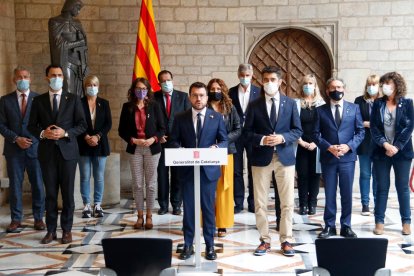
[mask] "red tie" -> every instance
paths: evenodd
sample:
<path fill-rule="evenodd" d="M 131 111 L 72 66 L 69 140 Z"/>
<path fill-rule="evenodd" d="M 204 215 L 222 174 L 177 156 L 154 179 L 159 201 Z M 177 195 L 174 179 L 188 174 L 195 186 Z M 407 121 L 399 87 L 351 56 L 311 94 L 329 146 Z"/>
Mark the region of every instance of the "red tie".
<path fill-rule="evenodd" d="M 23 118 L 25 115 L 27 104 L 26 98 L 26 94 L 22 93 L 21 95 L 22 99 L 21 106 L 21 112 Z"/>
<path fill-rule="evenodd" d="M 171 104 L 170 95 L 169 93 L 165 93 L 166 101 L 166 109 L 167 117 L 170 118 L 171 108 Z"/>

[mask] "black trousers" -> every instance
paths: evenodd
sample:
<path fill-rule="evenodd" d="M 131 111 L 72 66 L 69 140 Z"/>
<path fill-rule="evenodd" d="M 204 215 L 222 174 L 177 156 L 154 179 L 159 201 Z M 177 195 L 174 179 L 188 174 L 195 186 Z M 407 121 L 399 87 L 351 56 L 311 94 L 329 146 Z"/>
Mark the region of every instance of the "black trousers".
<path fill-rule="evenodd" d="M 158 202 L 161 208 L 168 209 L 169 202 L 168 201 L 170 195 L 170 201 L 173 208 L 180 208 L 182 204 L 182 189 L 179 180 L 177 176 L 177 167 L 171 167 L 165 166 L 165 144 L 162 144 L 162 149 L 160 158 L 159 163 L 157 168 L 158 176 Z M 169 187 L 171 182 L 171 188 Z"/>
<path fill-rule="evenodd" d="M 63 203 L 60 222 L 62 230 L 66 232 L 70 232 L 73 224 L 73 216 L 75 207 L 74 196 L 74 183 L 77 164 L 78 160 L 64 160 L 61 154 L 60 149 L 56 146 L 52 146 L 47 161 L 40 162 L 45 189 L 45 202 L 46 218 L 47 232 L 55 232 L 57 228 L 58 210 L 58 193 L 60 188 Z"/>
<path fill-rule="evenodd" d="M 320 178 L 320 174 L 315 172 L 316 170 L 316 150 L 312 151 L 307 150 L 300 146 L 298 146 L 296 162 L 296 169 L 298 177 L 298 185 L 299 205 L 303 207 L 316 207 L 317 203 L 317 198 L 319 191 Z"/>
<path fill-rule="evenodd" d="M 243 209 L 243 205 L 245 196 L 245 186 L 243 176 L 243 157 L 244 149 L 246 149 L 248 164 L 248 190 L 249 194 L 247 200 L 249 208 L 252 208 L 254 211 L 254 202 L 253 181 L 250 160 L 249 161 L 252 151 L 251 145 L 241 137 L 235 142 L 237 153 L 233 154 L 234 158 L 234 199 L 235 207 L 239 209 Z"/>

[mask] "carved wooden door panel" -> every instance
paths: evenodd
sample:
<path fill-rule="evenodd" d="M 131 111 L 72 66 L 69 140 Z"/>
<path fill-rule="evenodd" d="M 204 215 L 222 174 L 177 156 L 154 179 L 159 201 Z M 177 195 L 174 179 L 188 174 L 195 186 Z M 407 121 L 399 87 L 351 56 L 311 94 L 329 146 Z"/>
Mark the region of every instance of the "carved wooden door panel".
<path fill-rule="evenodd" d="M 328 52 L 320 40 L 308 32 L 298 29 L 291 28 L 276 31 L 265 36 L 253 49 L 249 57 L 249 63 L 253 65 L 254 69 L 254 73 L 253 82 L 259 85 L 262 85 L 261 74 L 263 67 L 271 65 L 280 67 L 284 73 L 283 81 L 281 90 L 287 95 L 291 97 L 296 97 L 297 92 L 301 90 L 300 83 L 302 77 L 306 74 L 312 73 L 316 76 L 321 93 L 324 94 L 326 80 L 331 77 L 332 66 L 330 57 Z"/>

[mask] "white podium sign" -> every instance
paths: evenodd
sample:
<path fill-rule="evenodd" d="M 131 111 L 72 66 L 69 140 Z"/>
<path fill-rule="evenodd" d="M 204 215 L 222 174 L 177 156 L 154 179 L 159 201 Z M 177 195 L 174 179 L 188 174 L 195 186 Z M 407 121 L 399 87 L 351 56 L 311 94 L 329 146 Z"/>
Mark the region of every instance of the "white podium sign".
<path fill-rule="evenodd" d="M 176 148 L 172 149 L 165 149 L 165 166 L 194 166 L 194 186 L 195 222 L 195 233 L 194 237 L 195 241 L 195 261 L 190 263 L 185 262 L 182 266 L 194 266 L 195 268 L 191 269 L 179 268 L 179 271 L 185 273 L 185 272 L 204 271 L 208 271 L 217 272 L 217 265 L 214 263 L 205 263 L 202 267 L 201 260 L 201 241 L 200 226 L 201 222 L 200 215 L 200 166 L 227 165 L 228 160 L 227 157 L 227 148 Z"/>
<path fill-rule="evenodd" d="M 227 148 L 176 148 L 172 149 L 168 148 L 165 151 L 165 166 L 200 166 L 223 165 L 227 165 Z"/>

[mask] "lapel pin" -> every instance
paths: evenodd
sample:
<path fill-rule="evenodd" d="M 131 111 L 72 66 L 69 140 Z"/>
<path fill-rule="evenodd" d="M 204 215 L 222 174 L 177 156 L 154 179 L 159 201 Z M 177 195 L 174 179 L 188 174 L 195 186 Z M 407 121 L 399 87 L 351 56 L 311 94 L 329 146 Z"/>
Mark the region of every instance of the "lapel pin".
<path fill-rule="evenodd" d="M 148 113 L 147 118 L 150 118 L 150 114 L 149 115 Z"/>
<path fill-rule="evenodd" d="M 398 106 L 398 107 L 402 107 L 402 106 L 401 102 Z"/>
<path fill-rule="evenodd" d="M 66 101 L 68 98 L 66 95 L 65 97 Z"/>
<path fill-rule="evenodd" d="M 214 117 L 214 115 L 210 115 L 209 117 L 213 119 Z"/>

